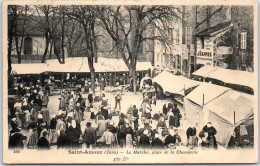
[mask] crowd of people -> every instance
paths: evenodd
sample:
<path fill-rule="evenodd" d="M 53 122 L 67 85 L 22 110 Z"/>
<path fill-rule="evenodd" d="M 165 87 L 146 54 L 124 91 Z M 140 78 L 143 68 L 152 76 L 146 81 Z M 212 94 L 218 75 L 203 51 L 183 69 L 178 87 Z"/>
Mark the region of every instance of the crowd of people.
<path fill-rule="evenodd" d="M 143 101 L 140 107 L 131 104 L 127 110 L 122 110 L 121 105 L 122 95 L 120 89 L 114 94 L 115 102 L 115 107 L 112 107 L 108 99 L 103 91 L 97 95 L 91 91 L 87 92 L 87 97 L 83 99 L 81 90 L 75 91 L 67 91 L 63 90 L 59 99 L 59 109 L 56 116 L 50 118 L 50 112 L 48 108 L 49 97 L 47 91 L 41 86 L 38 80 L 31 88 L 20 86 L 17 89 L 17 97 L 12 108 L 13 114 L 11 112 L 10 127 L 9 148 L 22 148 L 26 147 L 29 149 L 51 149 L 51 147 L 64 148 L 81 148 L 85 146 L 88 148 L 125 148 L 174 148 L 185 145 L 191 148 L 197 147 L 200 145 L 206 148 L 217 148 L 215 135 L 217 131 L 209 122 L 198 134 L 196 126 L 188 127 L 186 134 L 187 138 L 182 138 L 179 134 L 180 120 L 182 116 L 180 111 L 175 103 L 168 102 L 159 110 L 155 111 L 156 100 L 151 100 L 147 93 L 143 93 Z M 87 116 L 89 113 L 89 118 L 85 120 Z"/>

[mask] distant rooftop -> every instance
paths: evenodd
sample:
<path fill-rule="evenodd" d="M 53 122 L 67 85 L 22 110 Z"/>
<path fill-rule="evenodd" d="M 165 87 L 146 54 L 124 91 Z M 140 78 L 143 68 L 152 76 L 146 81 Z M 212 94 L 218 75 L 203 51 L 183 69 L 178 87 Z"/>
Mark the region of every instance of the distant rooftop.
<path fill-rule="evenodd" d="M 218 24 L 215 26 L 210 27 L 205 29 L 201 31 L 196 34 L 198 36 L 214 36 L 215 33 L 222 30 L 223 29 L 225 29 L 231 26 L 231 21 L 227 21 L 229 22 L 225 22 Z"/>

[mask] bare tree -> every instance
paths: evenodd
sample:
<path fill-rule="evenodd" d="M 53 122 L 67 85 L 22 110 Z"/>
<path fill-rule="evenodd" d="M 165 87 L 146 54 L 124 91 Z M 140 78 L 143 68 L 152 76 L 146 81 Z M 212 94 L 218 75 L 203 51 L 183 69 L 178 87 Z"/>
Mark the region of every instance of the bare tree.
<path fill-rule="evenodd" d="M 8 7 L 8 63 L 9 67 L 8 71 L 9 75 L 11 71 L 11 53 L 13 49 L 13 41 L 14 39 L 15 48 L 17 55 L 18 63 L 21 63 L 21 53 L 23 46 L 23 42 L 25 31 L 25 26 L 27 18 L 27 11 L 29 10 L 28 6 L 23 6 L 11 5 L 9 6 Z M 21 39 L 19 42 L 19 38 L 21 37 Z"/>
<path fill-rule="evenodd" d="M 14 27 L 15 22 L 17 18 L 16 11 L 17 13 L 17 7 L 13 5 L 11 6 L 12 5 L 8 6 L 8 74 L 10 74 L 12 69 L 11 68 L 11 62 L 12 64 L 11 57 L 13 41 L 13 37 L 15 36 Z"/>
<path fill-rule="evenodd" d="M 58 29 L 61 22 L 62 21 L 57 9 L 59 8 L 53 6 L 47 5 L 37 5 L 36 7 L 35 5 L 35 10 L 38 17 L 32 17 L 31 19 L 38 24 L 33 27 L 33 28 L 37 28 L 38 31 L 43 33 L 45 37 L 45 48 L 44 53 L 42 57 L 41 62 L 44 63 L 46 59 L 49 49 L 50 44 L 55 42 L 56 38 L 59 33 Z M 54 53 L 57 57 L 57 58 L 60 63 L 64 63 L 63 62 L 58 54 L 54 51 Z"/>
<path fill-rule="evenodd" d="M 71 19 L 76 20 L 82 27 L 84 31 L 85 47 L 85 52 L 88 59 L 88 64 L 91 74 L 91 79 L 92 91 L 95 92 L 95 77 L 94 60 L 97 55 L 96 37 L 95 33 L 95 29 L 96 23 L 95 25 L 97 15 L 98 13 L 98 6 L 70 6 L 66 12 L 66 15 Z"/>
<path fill-rule="evenodd" d="M 137 81 L 136 76 L 136 70 L 137 58 L 141 49 L 141 45 L 145 42 L 149 40 L 158 40 L 166 49 L 170 49 L 171 41 L 168 36 L 167 32 L 170 25 L 174 19 L 180 19 L 179 15 L 181 12 L 179 6 L 106 6 L 101 9 L 102 10 L 100 18 L 103 24 L 104 29 L 105 29 L 114 41 L 119 52 L 121 56 L 129 70 L 129 75 L 133 78 L 133 82 L 134 92 L 136 92 L 136 85 Z M 145 35 L 145 31 L 152 28 L 155 33 L 149 35 Z"/>

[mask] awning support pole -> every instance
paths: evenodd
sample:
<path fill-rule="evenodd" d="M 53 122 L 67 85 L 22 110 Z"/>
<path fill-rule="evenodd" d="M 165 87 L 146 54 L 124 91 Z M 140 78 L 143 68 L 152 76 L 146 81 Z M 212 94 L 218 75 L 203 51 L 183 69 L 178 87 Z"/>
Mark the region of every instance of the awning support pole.
<path fill-rule="evenodd" d="M 204 97 L 205 95 L 203 93 L 203 99 L 202 104 L 204 107 Z"/>
<path fill-rule="evenodd" d="M 234 125 L 236 125 L 235 120 L 235 110 L 234 113 Z"/>

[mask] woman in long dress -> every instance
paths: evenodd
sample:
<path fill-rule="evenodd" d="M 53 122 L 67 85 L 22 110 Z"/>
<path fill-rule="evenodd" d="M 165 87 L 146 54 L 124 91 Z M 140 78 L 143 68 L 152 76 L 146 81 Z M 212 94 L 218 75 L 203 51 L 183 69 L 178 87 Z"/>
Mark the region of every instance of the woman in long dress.
<path fill-rule="evenodd" d="M 34 119 L 35 122 L 37 122 L 38 113 L 34 107 L 32 108 L 31 109 L 31 114 L 30 112 L 31 120 Z"/>
<path fill-rule="evenodd" d="M 58 135 L 56 131 L 56 128 L 57 122 L 56 118 L 52 118 L 50 122 L 49 131 L 49 141 L 50 145 L 56 144 L 58 140 Z"/>
<path fill-rule="evenodd" d="M 133 130 L 129 125 L 127 122 L 126 127 L 126 147 L 129 148 L 133 148 L 133 142 L 134 134 Z"/>
<path fill-rule="evenodd" d="M 37 124 L 37 123 L 33 121 L 29 124 L 28 129 L 29 127 L 29 132 L 27 142 L 27 147 L 30 149 L 35 149 L 37 148 L 38 140 Z M 34 120 L 33 118 L 32 120 Z"/>
<path fill-rule="evenodd" d="M 98 138 L 100 138 L 106 130 L 106 121 L 105 121 L 103 116 L 101 115 L 99 116 L 98 117 L 97 128 L 96 133 Z"/>

